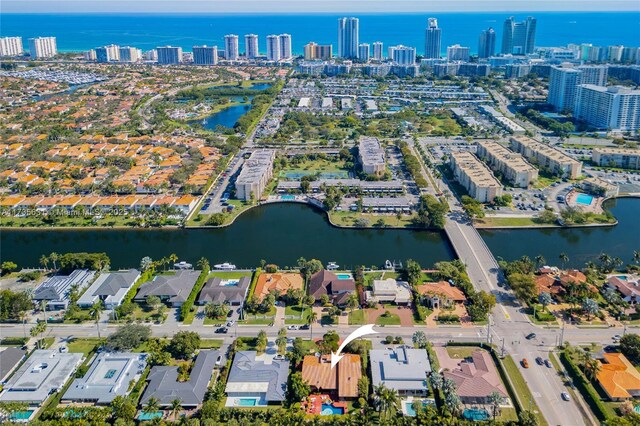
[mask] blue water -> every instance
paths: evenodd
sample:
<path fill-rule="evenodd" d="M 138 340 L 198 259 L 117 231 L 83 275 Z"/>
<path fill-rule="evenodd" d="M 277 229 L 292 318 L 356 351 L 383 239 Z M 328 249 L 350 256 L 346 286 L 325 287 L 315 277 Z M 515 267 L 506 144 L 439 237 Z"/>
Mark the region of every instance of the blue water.
<path fill-rule="evenodd" d="M 344 414 L 344 409 L 340 407 L 334 407 L 333 405 L 327 404 L 322 404 L 322 410 L 320 414 L 323 415 L 340 415 Z"/>
<path fill-rule="evenodd" d="M 111 43 L 135 46 L 145 50 L 168 44 L 181 46 L 189 52 L 193 45 L 205 44 L 223 46 L 224 34 L 233 33 L 240 35 L 240 51 L 244 51 L 243 34 L 258 33 L 260 52 L 266 52 L 266 34 L 291 33 L 294 53 L 302 54 L 304 45 L 311 40 L 321 44 L 333 44 L 336 53 L 338 15 L 329 14 L 285 15 L 237 15 L 185 14 L 169 15 L 147 14 L 18 14 L 2 13 L 0 17 L 0 36 L 22 36 L 25 43 L 28 37 L 51 35 L 56 36 L 60 51 L 80 51 Z M 442 31 L 442 48 L 457 43 L 471 47 L 472 52 L 476 52 L 479 32 L 491 25 L 497 32 L 496 48 L 500 47 L 503 21 L 512 14 L 519 20 L 531 14 L 538 19 L 536 41 L 536 46 L 556 46 L 571 43 L 592 43 L 596 45 L 621 44 L 631 46 L 639 46 L 640 11 L 632 12 L 552 12 L 476 13 L 390 14 L 356 14 L 360 19 L 360 42 L 382 41 L 385 45 L 403 44 L 417 47 L 419 55 L 423 53 L 426 21 L 429 16 L 437 17 Z"/>
<path fill-rule="evenodd" d="M 31 416 L 33 414 L 34 410 L 25 410 L 23 411 L 18 411 L 11 414 L 10 417 L 11 420 L 28 420 Z"/>
<path fill-rule="evenodd" d="M 204 123 L 202 119 L 189 121 L 190 124 L 201 124 L 206 129 L 211 130 L 215 130 L 218 125 L 220 125 L 228 128 L 232 128 L 241 116 L 251 109 L 251 103 L 245 103 L 247 104 L 234 105 L 211 115 L 207 117 Z"/>
<path fill-rule="evenodd" d="M 146 412 L 141 412 L 138 416 L 138 420 L 152 420 L 156 418 L 160 418 L 164 415 L 162 411 L 153 411 L 155 412 L 144 413 Z"/>
<path fill-rule="evenodd" d="M 285 200 L 295 200 L 295 195 L 284 195 L 280 196 L 280 199 Z"/>
<path fill-rule="evenodd" d="M 255 398 L 239 398 L 238 403 L 239 406 L 246 407 L 252 407 L 257 405 L 257 402 Z"/>
<path fill-rule="evenodd" d="M 576 198 L 576 202 L 579 204 L 586 205 L 591 205 L 591 204 L 593 200 L 593 196 L 587 194 L 581 193 L 579 194 L 578 194 Z"/>
<path fill-rule="evenodd" d="M 353 278 L 351 274 L 337 274 L 338 279 L 349 279 Z"/>
<path fill-rule="evenodd" d="M 483 409 L 465 409 L 463 413 L 463 417 L 466 419 L 476 421 L 483 421 L 488 419 L 489 415 L 487 411 Z"/>

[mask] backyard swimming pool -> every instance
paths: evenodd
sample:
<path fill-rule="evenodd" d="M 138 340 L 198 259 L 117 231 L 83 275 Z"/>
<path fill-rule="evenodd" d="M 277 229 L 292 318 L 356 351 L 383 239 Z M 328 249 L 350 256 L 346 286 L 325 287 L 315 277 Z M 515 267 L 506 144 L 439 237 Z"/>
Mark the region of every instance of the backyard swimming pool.
<path fill-rule="evenodd" d="M 238 406 L 245 407 L 253 407 L 257 405 L 257 400 L 254 398 L 238 398 Z"/>
<path fill-rule="evenodd" d="M 347 273 L 338 273 L 340 274 L 336 274 L 337 278 L 343 280 L 347 279 L 351 279 L 354 277 L 351 274 Z"/>
<path fill-rule="evenodd" d="M 593 196 L 587 194 L 581 193 L 579 194 L 578 194 L 576 198 L 576 202 L 579 204 L 586 205 L 591 205 L 591 204 L 593 200 Z"/>
<path fill-rule="evenodd" d="M 161 418 L 163 416 L 163 412 L 161 411 L 155 411 L 151 412 L 147 412 L 149 413 L 141 412 L 138 416 L 138 420 L 152 420 L 157 418 Z"/>
<path fill-rule="evenodd" d="M 223 287 L 232 286 L 238 286 L 239 280 L 221 280 L 220 282 L 220 286 L 225 286 Z"/>
<path fill-rule="evenodd" d="M 463 417 L 468 420 L 477 421 L 483 421 L 488 419 L 489 417 L 489 413 L 484 409 L 465 409 L 463 413 Z"/>
<path fill-rule="evenodd" d="M 35 410 L 25 410 L 23 411 L 19 411 L 15 412 L 8 417 L 12 420 L 18 421 L 21 420 L 27 420 L 31 417 Z"/>
<path fill-rule="evenodd" d="M 327 404 L 322 404 L 322 410 L 320 414 L 323 415 L 340 415 L 344 414 L 344 409 L 340 407 L 334 407 L 333 405 Z"/>

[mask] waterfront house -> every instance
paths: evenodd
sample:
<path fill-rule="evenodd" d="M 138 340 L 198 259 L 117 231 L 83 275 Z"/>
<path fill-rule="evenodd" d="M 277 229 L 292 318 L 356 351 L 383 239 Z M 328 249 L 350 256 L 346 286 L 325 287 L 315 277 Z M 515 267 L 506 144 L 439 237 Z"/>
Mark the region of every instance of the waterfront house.
<path fill-rule="evenodd" d="M 619 292 L 623 299 L 625 301 L 633 305 L 637 304 L 640 300 L 640 276 L 636 275 L 612 275 L 607 278 L 607 282 L 606 286 Z"/>
<path fill-rule="evenodd" d="M 618 401 L 627 400 L 640 397 L 640 373 L 622 353 L 604 353 L 601 365 L 600 370 L 597 374 L 596 378 L 600 386 L 612 401 Z"/>
<path fill-rule="evenodd" d="M 82 295 L 77 301 L 77 305 L 81 308 L 90 308 L 96 301 L 101 300 L 106 309 L 113 309 L 121 304 L 125 296 L 139 278 L 141 274 L 137 269 L 131 269 L 130 270 L 106 272 L 101 274 L 94 282 Z"/>
<path fill-rule="evenodd" d="M 167 274 L 157 275 L 151 282 L 143 283 L 140 287 L 138 292 L 134 298 L 137 301 L 145 301 L 148 296 L 158 296 L 164 303 L 168 303 L 174 307 L 179 307 L 184 303 L 192 290 L 200 274 L 200 271 L 188 270 L 180 270 Z"/>
<path fill-rule="evenodd" d="M 504 398 L 508 397 L 507 391 L 501 380 L 496 367 L 489 353 L 483 350 L 477 350 L 472 353 L 470 358 L 461 361 L 456 369 L 446 370 L 443 373 L 445 379 L 450 379 L 455 383 L 458 395 L 464 404 L 485 404 L 489 403 L 489 396 L 495 391 Z"/>
<path fill-rule="evenodd" d="M 204 305 L 210 302 L 217 303 L 222 303 L 237 306 L 242 305 L 246 297 L 251 281 L 250 276 L 246 276 L 236 279 L 225 279 L 218 277 L 210 278 L 205 284 L 202 289 L 198 299 L 198 304 Z"/>
<path fill-rule="evenodd" d="M 345 305 L 351 293 L 355 292 L 356 289 L 355 282 L 352 278 L 343 279 L 338 277 L 335 273 L 324 269 L 312 275 L 309 281 L 308 294 L 314 297 L 317 302 L 324 294 L 328 295 L 332 304 L 340 306 L 341 305 Z"/>
<path fill-rule="evenodd" d="M 147 378 L 148 384 L 140 401 L 141 406 L 145 406 L 152 397 L 158 401 L 158 405 L 163 408 L 169 408 L 175 399 L 179 399 L 183 408 L 187 409 L 199 407 L 203 402 L 211 380 L 216 361 L 220 353 L 216 350 L 201 350 L 198 354 L 195 360 L 189 376 L 189 381 L 178 381 L 178 366 L 153 366 Z"/>
<path fill-rule="evenodd" d="M 429 283 L 425 283 L 416 287 L 416 292 L 425 297 L 429 306 L 433 309 L 449 308 L 457 304 L 462 304 L 466 303 L 467 299 L 463 291 L 459 288 L 452 285 L 446 281 L 438 281 L 440 282 Z"/>
<path fill-rule="evenodd" d="M 285 400 L 289 367 L 289 360 L 276 360 L 266 355 L 258 356 L 256 351 L 238 351 L 235 355 L 228 377 L 225 391 L 228 397 L 225 406 L 265 406 L 271 404 L 280 404 Z"/>
<path fill-rule="evenodd" d="M 302 364 L 302 378 L 310 385 L 313 392 L 328 393 L 333 399 L 344 398 L 356 398 L 358 395 L 357 383 L 362 376 L 361 365 L 361 360 L 359 355 L 349 354 L 345 354 L 335 368 L 331 368 L 331 360 L 330 355 L 309 355 L 305 356 Z"/>
<path fill-rule="evenodd" d="M 300 273 L 263 273 L 258 277 L 255 288 L 254 295 L 258 298 L 259 302 L 271 292 L 274 291 L 282 295 L 286 294 L 289 289 L 296 290 L 300 290 L 304 289 L 304 279 Z"/>
<path fill-rule="evenodd" d="M 417 349 L 406 346 L 399 346 L 394 348 L 379 349 L 369 350 L 369 356 L 371 367 L 372 384 L 375 388 L 383 383 L 387 388 L 396 390 L 400 396 L 406 396 L 415 395 L 426 396 L 429 392 L 427 381 L 427 376 L 431 371 L 431 367 L 426 350 L 422 349 Z"/>
<path fill-rule="evenodd" d="M 93 281 L 95 275 L 95 271 L 84 269 L 78 269 L 67 275 L 56 275 L 48 279 L 39 285 L 34 291 L 32 298 L 38 304 L 45 302 L 47 310 L 58 310 L 67 308 L 69 301 L 69 293 L 73 287 L 77 287 L 79 294 Z"/>
<path fill-rule="evenodd" d="M 372 291 L 367 291 L 365 297 L 367 301 L 372 300 L 379 303 L 386 302 L 392 302 L 398 304 L 409 304 L 411 300 L 411 295 L 412 293 L 411 288 L 407 282 L 403 281 L 398 281 L 392 278 L 388 278 L 383 280 L 373 280 Z"/>
<path fill-rule="evenodd" d="M 132 384 L 138 381 L 146 368 L 147 354 L 139 353 L 117 353 L 103 352 L 98 354 L 83 377 L 74 379 L 62 398 L 61 403 L 94 403 L 100 405 L 109 405 L 116 396 L 125 396 L 129 394 L 132 388 Z"/>

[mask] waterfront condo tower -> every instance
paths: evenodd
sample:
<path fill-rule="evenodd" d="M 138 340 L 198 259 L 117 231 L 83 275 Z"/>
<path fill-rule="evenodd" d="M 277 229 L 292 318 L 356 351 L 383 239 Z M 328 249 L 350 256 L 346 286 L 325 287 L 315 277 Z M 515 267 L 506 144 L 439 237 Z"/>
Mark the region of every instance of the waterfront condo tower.
<path fill-rule="evenodd" d="M 182 56 L 183 52 L 181 47 L 169 46 L 156 47 L 157 55 L 157 63 L 161 65 L 178 64 L 183 62 Z"/>
<path fill-rule="evenodd" d="M 357 59 L 358 57 L 359 33 L 359 18 L 347 18 L 345 17 L 338 20 L 338 58 Z"/>
<path fill-rule="evenodd" d="M 234 34 L 229 34 L 224 36 L 225 46 L 225 59 L 232 61 L 238 60 L 239 54 L 238 40 L 238 36 Z"/>
<path fill-rule="evenodd" d="M 404 45 L 399 45 L 394 47 L 393 54 L 393 63 L 397 65 L 414 65 L 416 61 L 416 49 L 412 47 L 402 46 Z"/>
<path fill-rule="evenodd" d="M 100 63 L 116 62 L 120 60 L 120 47 L 116 45 L 112 44 L 107 46 L 98 47 L 95 49 L 96 57 L 96 61 Z"/>
<path fill-rule="evenodd" d="M 22 37 L 2 37 L 0 40 L 0 56 L 18 56 L 23 54 L 23 44 Z"/>
<path fill-rule="evenodd" d="M 39 37 L 35 38 L 31 38 L 27 41 L 29 42 L 30 54 L 31 57 L 36 59 L 47 58 L 53 57 L 57 55 L 57 50 L 56 37 Z"/>
<path fill-rule="evenodd" d="M 193 46 L 193 60 L 194 64 L 199 65 L 216 65 L 218 61 L 218 46 L 208 46 L 204 45 L 202 46 Z"/>
<path fill-rule="evenodd" d="M 358 53 L 359 61 L 363 62 L 365 63 L 369 61 L 370 57 L 370 45 L 367 43 L 360 43 L 358 47 Z"/>
<path fill-rule="evenodd" d="M 278 35 L 267 35 L 267 60 L 272 61 L 278 61 L 281 59 L 280 44 L 280 39 Z"/>
<path fill-rule="evenodd" d="M 378 41 L 373 43 L 373 59 L 377 61 L 382 61 L 383 59 L 383 43 Z"/>
<path fill-rule="evenodd" d="M 279 34 L 280 51 L 280 55 L 282 59 L 288 59 L 293 56 L 292 51 L 292 43 L 290 34 Z"/>
<path fill-rule="evenodd" d="M 258 41 L 258 36 L 255 34 L 246 34 L 245 37 L 245 57 L 248 59 L 252 59 L 256 58 L 259 54 Z"/>
<path fill-rule="evenodd" d="M 436 18 L 428 18 L 428 22 L 426 31 L 425 44 L 425 58 L 427 59 L 440 58 L 441 52 L 441 28 L 438 27 L 438 22 Z"/>
<path fill-rule="evenodd" d="M 533 53 L 535 45 L 536 19 L 532 17 L 528 17 L 525 21 L 520 22 L 516 22 L 514 17 L 510 17 L 505 20 L 503 29 L 502 48 L 502 53 L 505 54 L 524 55 Z"/>
<path fill-rule="evenodd" d="M 494 55 L 495 53 L 496 34 L 492 27 L 491 27 L 481 32 L 479 39 L 478 54 L 478 58 L 488 58 Z"/>

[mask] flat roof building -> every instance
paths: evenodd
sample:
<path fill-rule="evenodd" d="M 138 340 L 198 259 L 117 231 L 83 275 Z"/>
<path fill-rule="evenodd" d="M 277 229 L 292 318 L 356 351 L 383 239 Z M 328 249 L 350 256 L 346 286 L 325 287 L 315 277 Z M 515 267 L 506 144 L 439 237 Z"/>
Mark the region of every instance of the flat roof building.
<path fill-rule="evenodd" d="M 412 290 L 408 283 L 404 281 L 398 281 L 392 278 L 388 278 L 383 280 L 374 280 L 373 282 L 372 291 L 366 291 L 365 296 L 367 301 L 373 300 L 379 303 L 384 302 L 392 302 L 398 304 L 408 304 L 411 300 Z"/>
<path fill-rule="evenodd" d="M 24 358 L 27 352 L 26 350 L 20 348 L 14 347 L 7 347 L 0 352 L 0 384 L 5 383 L 5 379 L 10 375 Z"/>
<path fill-rule="evenodd" d="M 477 142 L 477 156 L 487 162 L 492 170 L 498 172 L 508 181 L 516 187 L 527 188 L 538 178 L 538 170 L 525 160 L 522 155 L 514 152 L 496 142 L 487 140 Z"/>
<path fill-rule="evenodd" d="M 392 348 L 369 350 L 369 356 L 371 367 L 372 384 L 374 387 L 384 384 L 386 388 L 396 390 L 400 396 L 415 395 L 427 395 L 429 391 L 427 380 L 427 374 L 432 371 L 426 350 L 422 349 L 416 349 L 405 346 L 400 346 Z"/>
<path fill-rule="evenodd" d="M 640 169 L 640 150 L 627 148 L 618 148 L 596 147 L 592 149 L 592 161 L 599 166 L 606 167 L 612 167 L 628 169 Z"/>
<path fill-rule="evenodd" d="M 385 153 L 383 148 L 382 148 L 378 139 L 374 137 L 362 136 L 359 141 L 359 148 L 358 157 L 364 172 L 371 175 L 382 175 L 386 168 Z"/>
<path fill-rule="evenodd" d="M 66 309 L 69 302 L 69 293 L 73 287 L 76 287 L 80 293 L 91 283 L 95 275 L 95 271 L 84 269 L 77 269 L 69 275 L 57 275 L 50 278 L 45 281 L 38 286 L 33 293 L 32 298 L 35 302 L 39 302 L 46 301 L 46 305 L 47 309 L 52 310 Z"/>
<path fill-rule="evenodd" d="M 139 379 L 146 368 L 147 362 L 147 354 L 137 353 L 118 353 L 102 352 L 96 356 L 85 375 L 74 380 L 61 399 L 62 402 L 89 402 L 101 405 L 110 404 L 116 396 L 127 396 L 132 389 L 131 382 Z"/>
<path fill-rule="evenodd" d="M 572 179 L 578 178 L 582 173 L 582 163 L 579 161 L 550 146 L 537 141 L 531 138 L 520 136 L 518 137 L 510 137 L 511 149 L 516 152 L 521 154 L 539 168 L 548 170 L 552 174 Z"/>
<path fill-rule="evenodd" d="M 600 129 L 619 131 L 635 131 L 640 129 L 640 90 L 619 86 L 604 87 L 591 84 L 583 84 L 577 87 L 576 104 L 574 114 L 576 118 L 585 121 L 590 125 Z"/>
<path fill-rule="evenodd" d="M 113 309 L 121 304 L 126 294 L 140 277 L 140 271 L 132 268 L 131 270 L 106 272 L 101 274 L 94 282 L 82 295 L 78 300 L 77 303 L 80 308 L 90 308 L 96 301 L 101 300 L 106 309 Z"/>
<path fill-rule="evenodd" d="M 495 197 L 502 195 L 502 185 L 495 177 L 489 168 L 474 155 L 472 153 L 464 151 L 465 152 L 452 152 L 450 158 L 450 166 L 453 171 L 455 179 L 466 189 L 471 197 L 483 203 L 489 202 L 493 201 Z"/>
<path fill-rule="evenodd" d="M 236 198 L 242 200 L 248 201 L 252 199 L 259 200 L 267 184 L 273 175 L 273 162 L 275 158 L 275 150 L 267 149 L 254 151 L 251 155 L 250 158 L 246 160 L 242 167 L 242 170 L 237 179 L 235 184 L 236 190 Z"/>

